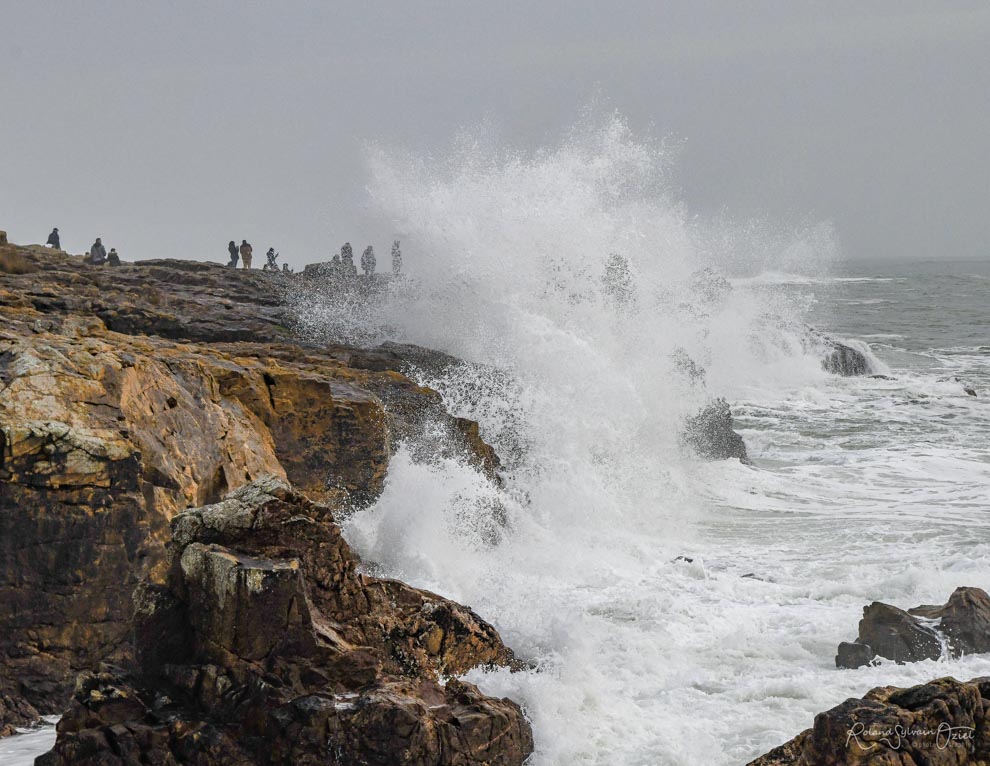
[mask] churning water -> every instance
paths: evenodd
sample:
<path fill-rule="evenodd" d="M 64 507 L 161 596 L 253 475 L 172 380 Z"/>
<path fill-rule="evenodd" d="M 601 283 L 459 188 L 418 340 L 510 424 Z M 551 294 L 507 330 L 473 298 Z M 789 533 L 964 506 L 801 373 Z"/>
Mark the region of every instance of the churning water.
<path fill-rule="evenodd" d="M 471 674 L 486 692 L 518 699 L 534 724 L 537 748 L 532 764 L 741 764 L 808 727 L 816 713 L 880 684 L 908 684 L 948 673 L 966 678 L 990 672 L 990 657 L 846 671 L 834 668 L 835 645 L 855 636 L 862 606 L 876 598 L 903 606 L 943 602 L 956 585 L 990 586 L 990 538 L 986 518 L 990 463 L 986 399 L 967 396 L 957 376 L 989 395 L 986 341 L 987 267 L 887 267 L 851 273 L 835 260 L 829 231 L 822 227 L 791 234 L 695 219 L 668 192 L 663 146 L 638 143 L 619 120 L 577 130 L 557 148 L 528 157 L 500 152 L 476 136 L 443 161 L 373 152 L 370 194 L 386 220 L 407 234 L 406 263 L 411 275 L 358 329 L 451 352 L 471 363 L 441 375 L 421 374 L 459 414 L 477 419 L 506 462 L 506 486 L 500 489 L 457 462 L 416 463 L 405 450 L 396 455 L 382 500 L 348 522 L 347 537 L 378 569 L 469 604 L 495 624 L 518 653 L 539 665 L 538 672 Z M 714 394 L 729 397 L 756 464 L 704 463 L 684 453 L 677 436 L 681 422 Z M 874 365 L 894 381 L 826 375 L 805 324 L 871 344 L 881 358 Z M 496 546 L 481 531 L 495 499 L 507 510 L 508 528 Z M 306 311 L 309 332 L 344 319 L 331 300 Z"/>

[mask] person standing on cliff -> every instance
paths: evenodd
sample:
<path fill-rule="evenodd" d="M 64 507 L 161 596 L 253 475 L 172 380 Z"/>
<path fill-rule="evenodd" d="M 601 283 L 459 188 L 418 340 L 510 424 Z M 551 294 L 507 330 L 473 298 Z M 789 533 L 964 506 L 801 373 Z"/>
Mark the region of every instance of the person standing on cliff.
<path fill-rule="evenodd" d="M 49 235 L 46 244 L 51 246 L 55 249 L 60 249 L 60 240 L 59 231 L 56 226 Z"/>
<path fill-rule="evenodd" d="M 90 250 L 90 263 L 93 265 L 103 265 L 107 258 L 106 250 L 101 241 L 101 238 L 97 237 L 94 243 Z"/>
<path fill-rule="evenodd" d="M 344 275 L 349 276 L 357 276 L 357 269 L 353 259 L 353 249 L 348 241 L 341 249 L 341 270 Z"/>
<path fill-rule="evenodd" d="M 239 250 L 244 269 L 251 269 L 253 247 L 245 240 L 242 240 Z"/>
<path fill-rule="evenodd" d="M 228 245 L 228 250 L 230 258 L 227 266 L 231 268 L 236 268 L 239 257 L 238 247 L 233 239 Z"/>
<path fill-rule="evenodd" d="M 398 277 L 401 271 L 402 257 L 400 247 L 400 240 L 394 240 L 391 251 L 392 265 L 392 271 L 394 276 Z"/>
<path fill-rule="evenodd" d="M 376 264 L 376 258 L 373 248 L 370 244 L 362 254 L 361 261 L 361 266 L 366 277 L 370 277 L 374 275 Z"/>

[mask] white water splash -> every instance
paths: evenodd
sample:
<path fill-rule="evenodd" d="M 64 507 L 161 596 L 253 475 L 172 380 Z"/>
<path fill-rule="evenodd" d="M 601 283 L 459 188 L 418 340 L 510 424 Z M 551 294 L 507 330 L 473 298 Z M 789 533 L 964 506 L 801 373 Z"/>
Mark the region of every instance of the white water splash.
<path fill-rule="evenodd" d="M 826 228 L 814 227 L 794 241 L 754 228 L 699 222 L 670 193 L 663 145 L 638 142 L 618 118 L 578 128 L 558 147 L 530 156 L 501 151 L 484 138 L 467 138 L 443 161 L 378 150 L 371 152 L 369 194 L 390 227 L 407 232 L 404 265 L 411 275 L 353 321 L 333 294 L 299 296 L 301 327 L 310 334 L 407 341 L 453 353 L 471 363 L 429 378 L 455 412 L 480 420 L 484 436 L 507 457 L 506 487 L 496 489 L 468 467 L 448 460 L 419 463 L 405 449 L 393 458 L 384 494 L 376 506 L 351 518 L 345 532 L 365 559 L 386 572 L 469 604 L 493 623 L 522 656 L 539 664 L 541 672 L 470 674 L 486 691 L 520 700 L 533 722 L 537 747 L 533 764 L 734 764 L 754 757 L 810 725 L 813 714 L 881 683 L 908 683 L 951 671 L 970 677 L 990 669 L 983 658 L 837 672 L 832 660 L 837 642 L 852 637 L 862 604 L 874 598 L 943 601 L 955 584 L 981 584 L 989 547 L 959 524 L 926 538 L 929 503 L 946 496 L 937 485 L 923 503 L 909 504 L 884 468 L 886 459 L 846 452 L 869 426 L 857 402 L 864 382 L 830 378 L 810 350 L 802 323 L 812 294 L 781 289 L 798 281 L 821 285 L 832 253 Z M 681 451 L 677 430 L 712 395 L 736 400 L 761 470 L 730 463 L 704 465 Z M 901 544 L 937 540 L 937 548 L 966 550 L 949 574 L 934 562 L 906 571 Z M 491 546 L 478 512 L 495 504 L 506 510 L 507 535 Z M 791 273 L 805 266 L 805 277 L 757 279 L 757 275 Z M 704 385 L 693 379 L 686 359 L 705 369 Z M 605 267 L 612 252 L 624 259 L 609 277 Z"/>

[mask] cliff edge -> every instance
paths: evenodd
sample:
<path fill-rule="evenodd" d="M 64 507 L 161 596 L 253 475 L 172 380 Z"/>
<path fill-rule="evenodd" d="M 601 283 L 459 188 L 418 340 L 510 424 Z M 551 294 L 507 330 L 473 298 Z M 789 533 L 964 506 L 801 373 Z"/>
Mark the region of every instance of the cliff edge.
<path fill-rule="evenodd" d="M 78 674 L 106 661 L 127 666 L 135 660 L 131 635 L 132 594 L 139 582 L 166 582 L 171 521 L 184 510 L 216 504 L 231 492 L 260 479 L 275 477 L 333 512 L 373 502 L 382 489 L 390 455 L 400 438 L 435 439 L 437 450 L 463 453 L 497 481 L 498 458 L 478 434 L 477 424 L 449 415 L 437 394 L 401 374 L 407 363 L 402 346 L 374 349 L 306 343 L 292 337 L 292 322 L 279 297 L 291 277 L 188 261 L 144 261 L 115 268 L 90 266 L 78 257 L 36 246 L 21 247 L 10 244 L 0 236 L 0 602 L 6 607 L 0 617 L 0 733 L 65 707 Z"/>

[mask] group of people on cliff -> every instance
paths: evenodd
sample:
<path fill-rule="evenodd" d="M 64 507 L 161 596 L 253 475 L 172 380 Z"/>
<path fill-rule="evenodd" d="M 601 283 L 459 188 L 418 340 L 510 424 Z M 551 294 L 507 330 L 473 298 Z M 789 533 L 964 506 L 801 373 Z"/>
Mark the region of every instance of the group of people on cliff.
<path fill-rule="evenodd" d="M 111 248 L 108 253 L 100 237 L 97 237 L 94 243 L 86 253 L 84 257 L 84 261 L 89 264 L 98 266 L 106 264 L 112 267 L 116 267 L 121 265 L 121 260 L 115 248 Z M 59 230 L 56 226 L 49 235 L 45 244 L 61 251 Z"/>
<path fill-rule="evenodd" d="M 357 276 L 358 272 L 354 259 L 352 245 L 346 241 L 341 248 L 340 253 L 333 256 L 329 265 L 331 275 L 350 276 Z M 377 261 L 373 246 L 369 244 L 364 251 L 360 261 L 362 271 L 366 277 L 374 276 L 377 265 Z M 400 276 L 402 257 L 399 240 L 394 240 L 391 251 L 392 261 L 392 271 L 394 276 Z"/>
<path fill-rule="evenodd" d="M 333 256 L 329 264 L 331 274 L 342 276 L 358 276 L 358 270 L 354 262 L 353 249 L 350 243 L 346 242 L 340 249 L 340 253 Z M 108 265 L 114 267 L 122 265 L 115 247 L 108 252 L 98 236 L 85 255 L 85 262 L 94 265 Z M 252 269 L 253 247 L 243 238 L 239 247 L 233 239 L 228 244 L 229 261 L 226 265 L 231 268 L 237 268 L 239 260 L 243 269 Z M 366 277 L 374 276 L 377 265 L 377 261 L 373 246 L 369 245 L 365 249 L 360 260 L 361 269 Z M 271 246 L 266 253 L 266 263 L 262 266 L 264 271 L 281 271 L 287 274 L 293 273 L 287 264 L 278 265 L 279 253 Z M 397 277 L 401 274 L 402 256 L 399 240 L 394 240 L 391 248 L 392 274 Z M 61 249 L 59 229 L 55 227 L 49 235 L 46 244 L 56 249 Z"/>
<path fill-rule="evenodd" d="M 239 247 L 231 240 L 228 245 L 230 259 L 226 266 L 233 268 L 237 268 L 239 258 L 244 269 L 252 269 L 253 246 L 244 239 Z M 266 263 L 262 266 L 262 271 L 279 271 L 277 260 L 280 254 L 275 251 L 274 247 L 270 247 L 266 254 Z M 285 273 L 292 273 L 287 264 L 282 264 L 281 271 Z"/>

